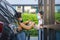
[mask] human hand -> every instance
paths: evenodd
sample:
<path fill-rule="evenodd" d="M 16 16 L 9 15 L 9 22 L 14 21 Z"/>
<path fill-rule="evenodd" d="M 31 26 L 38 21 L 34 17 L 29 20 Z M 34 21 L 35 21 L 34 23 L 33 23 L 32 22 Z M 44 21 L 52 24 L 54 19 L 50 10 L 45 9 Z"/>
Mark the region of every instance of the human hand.
<path fill-rule="evenodd" d="M 23 29 L 20 27 L 18 27 L 18 31 L 21 31 Z"/>
<path fill-rule="evenodd" d="M 25 21 L 24 24 L 29 24 L 30 21 Z"/>
<path fill-rule="evenodd" d="M 35 25 L 35 22 L 30 21 L 29 24 L 31 24 Z"/>
<path fill-rule="evenodd" d="M 35 25 L 35 22 L 32 22 L 34 28 Z"/>
<path fill-rule="evenodd" d="M 34 28 L 34 29 L 39 30 L 40 28 L 44 28 L 43 27 L 42 23 L 41 25 L 36 25 L 35 23 Z"/>
<path fill-rule="evenodd" d="M 28 23 L 31 21 L 26 21 Z"/>

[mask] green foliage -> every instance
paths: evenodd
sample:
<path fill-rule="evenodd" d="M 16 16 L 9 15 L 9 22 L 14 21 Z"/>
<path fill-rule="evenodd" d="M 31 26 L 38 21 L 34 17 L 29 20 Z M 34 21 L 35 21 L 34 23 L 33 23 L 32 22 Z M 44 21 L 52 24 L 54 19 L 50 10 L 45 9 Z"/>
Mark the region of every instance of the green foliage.
<path fill-rule="evenodd" d="M 56 20 L 60 21 L 60 13 L 55 13 L 55 20 Z"/>
<path fill-rule="evenodd" d="M 30 14 L 26 13 L 23 13 L 22 16 L 24 22 L 29 20 L 35 22 L 37 24 L 38 23 L 37 14 L 33 14 L 29 13 Z M 33 29 L 31 29 L 30 31 L 29 29 L 31 36 L 37 36 L 38 34 L 37 30 Z"/>
<path fill-rule="evenodd" d="M 24 22 L 28 20 L 30 20 L 36 23 L 37 25 L 38 21 L 37 18 L 37 14 L 31 14 L 26 13 L 22 14 L 22 17 Z M 34 29 L 31 29 L 30 31 L 29 29 L 31 36 L 35 36 L 38 35 L 38 31 Z M 55 13 L 55 20 L 56 20 L 60 21 L 60 13 Z"/>
<path fill-rule="evenodd" d="M 29 20 L 35 22 L 37 25 L 38 21 L 37 18 L 37 14 L 29 14 L 25 13 L 21 15 L 23 16 L 22 17 L 24 22 Z"/>
<path fill-rule="evenodd" d="M 35 29 L 31 29 L 30 31 L 30 35 L 33 36 L 37 36 L 38 35 L 38 31 Z"/>

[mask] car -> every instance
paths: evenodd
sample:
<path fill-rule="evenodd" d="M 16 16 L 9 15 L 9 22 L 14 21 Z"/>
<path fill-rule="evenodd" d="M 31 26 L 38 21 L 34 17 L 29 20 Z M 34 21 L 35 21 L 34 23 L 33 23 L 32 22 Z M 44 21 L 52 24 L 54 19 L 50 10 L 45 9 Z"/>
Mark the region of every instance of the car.
<path fill-rule="evenodd" d="M 15 23 L 18 23 L 18 21 L 16 17 L 17 17 L 16 13 L 17 15 L 17 11 L 5 0 L 0 0 L 0 33 L 1 35 L 0 36 L 1 40 L 5 40 L 6 38 L 6 40 L 10 39 L 11 40 L 11 38 L 7 38 L 10 37 L 11 32 L 14 34 L 13 31 L 14 30 L 10 30 L 12 29 L 8 26 L 11 25 L 9 26 L 14 25 L 16 27 L 19 25 Z M 8 35 L 9 36 L 7 36 L 7 35 Z M 11 36 L 12 36 L 12 35 L 11 34 Z M 14 35 L 13 35 L 13 36 L 14 36 Z"/>

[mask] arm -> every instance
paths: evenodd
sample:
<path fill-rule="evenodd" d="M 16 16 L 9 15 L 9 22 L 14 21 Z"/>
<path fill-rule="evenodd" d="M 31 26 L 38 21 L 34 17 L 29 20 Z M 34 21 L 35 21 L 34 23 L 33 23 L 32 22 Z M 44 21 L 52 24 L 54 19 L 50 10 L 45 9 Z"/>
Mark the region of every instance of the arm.
<path fill-rule="evenodd" d="M 56 21 L 56 24 L 60 24 L 60 22 L 58 21 Z"/>
<path fill-rule="evenodd" d="M 21 31 L 22 29 L 23 28 L 19 26 L 18 28 L 17 26 L 17 31 Z"/>
<path fill-rule="evenodd" d="M 25 28 L 23 29 L 30 30 L 34 25 L 34 23 L 32 23 L 28 26 L 23 23 L 20 23 L 20 27 Z"/>
<path fill-rule="evenodd" d="M 31 21 L 25 21 L 27 22 L 23 22 L 23 24 L 27 24 Z"/>

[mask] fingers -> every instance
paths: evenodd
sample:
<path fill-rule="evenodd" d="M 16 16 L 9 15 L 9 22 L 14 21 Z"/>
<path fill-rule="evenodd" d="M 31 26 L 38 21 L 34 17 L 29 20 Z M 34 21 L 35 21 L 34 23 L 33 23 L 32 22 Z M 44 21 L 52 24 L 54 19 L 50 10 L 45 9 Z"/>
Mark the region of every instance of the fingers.
<path fill-rule="evenodd" d="M 20 27 L 18 27 L 18 31 L 21 31 L 23 29 Z"/>
<path fill-rule="evenodd" d="M 35 24 L 35 22 L 30 21 L 29 24 Z"/>

